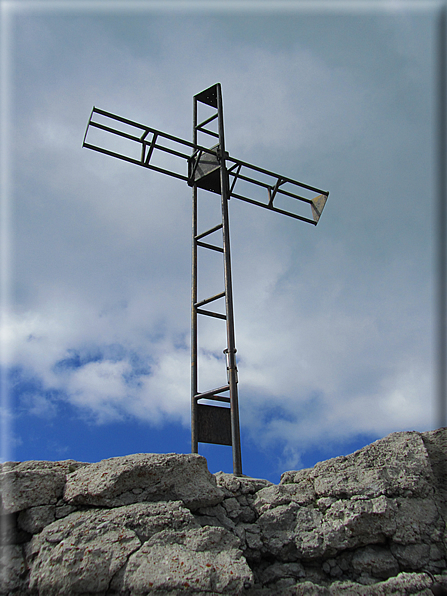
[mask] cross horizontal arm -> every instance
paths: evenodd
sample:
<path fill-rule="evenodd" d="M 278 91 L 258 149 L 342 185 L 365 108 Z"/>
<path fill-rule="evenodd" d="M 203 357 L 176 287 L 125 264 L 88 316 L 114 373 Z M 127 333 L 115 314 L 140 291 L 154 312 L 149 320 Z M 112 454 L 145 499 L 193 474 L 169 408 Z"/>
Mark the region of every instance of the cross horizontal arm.
<path fill-rule="evenodd" d="M 217 147 L 206 148 L 185 140 L 94 107 L 90 116 L 83 142 L 83 147 L 186 181 L 189 185 L 198 184 L 202 163 L 209 172 L 220 167 L 221 157 Z M 226 162 L 229 179 L 229 196 L 278 213 L 316 225 L 326 202 L 329 192 L 321 190 L 232 157 L 226 153 L 224 157 Z M 305 213 L 297 212 L 295 200 L 300 204 L 310 205 L 312 218 Z M 203 188 L 220 193 L 220 189 L 204 186 Z M 184 174 L 186 164 L 188 173 Z"/>

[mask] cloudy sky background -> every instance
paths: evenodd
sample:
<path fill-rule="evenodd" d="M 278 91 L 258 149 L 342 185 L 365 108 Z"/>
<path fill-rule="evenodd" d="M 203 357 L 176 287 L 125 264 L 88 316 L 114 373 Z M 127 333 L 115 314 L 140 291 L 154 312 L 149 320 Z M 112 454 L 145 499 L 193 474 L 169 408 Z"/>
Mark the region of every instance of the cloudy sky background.
<path fill-rule="evenodd" d="M 434 5 L 405 3 L 307 5 L 291 2 L 280 10 L 275 4 L 241 3 L 239 8 L 209 1 L 200 6 L 192 3 L 66 3 L 15 2 L 2 4 L 3 50 L 3 125 L 8 154 L 4 161 L 4 210 L 11 212 L 6 224 L 10 253 L 3 251 L 4 306 L 9 306 L 4 328 L 2 371 L 8 371 L 8 396 L 3 391 L 3 459 L 75 459 L 89 461 L 136 452 L 190 452 L 190 271 L 191 189 L 183 182 L 82 148 L 82 138 L 93 105 L 185 139 L 192 139 L 192 96 L 218 81 L 222 83 L 227 149 L 232 156 L 331 192 L 323 216 L 316 227 L 233 200 L 229 203 L 244 473 L 277 481 L 282 470 L 311 466 L 318 460 L 350 452 L 395 430 L 428 430 L 436 426 L 435 379 L 435 218 L 436 12 Z M 201 322 L 200 391 L 225 384 L 224 322 Z M 222 261 L 218 254 L 199 262 L 200 298 L 222 290 Z M 231 471 L 231 448 L 200 445 L 212 471 Z M 219 222 L 219 198 L 202 194 L 199 227 Z"/>

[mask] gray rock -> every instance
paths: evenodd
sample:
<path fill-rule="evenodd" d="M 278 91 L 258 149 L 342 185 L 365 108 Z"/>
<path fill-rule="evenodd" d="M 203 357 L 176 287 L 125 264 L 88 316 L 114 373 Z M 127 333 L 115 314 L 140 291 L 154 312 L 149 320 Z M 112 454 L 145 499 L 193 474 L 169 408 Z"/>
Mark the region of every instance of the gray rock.
<path fill-rule="evenodd" d="M 63 499 L 71 504 L 107 507 L 114 507 L 147 501 L 159 501 L 180 500 L 191 510 L 218 504 L 223 500 L 224 494 L 216 485 L 216 480 L 208 470 L 206 459 L 196 454 L 137 454 L 109 459 L 91 465 L 86 469 L 81 469 L 68 477 Z"/>
<path fill-rule="evenodd" d="M 441 543 L 434 543 L 430 545 L 430 552 L 429 556 L 430 566 L 433 568 L 430 570 L 447 569 L 447 563 L 445 557 L 445 546 Z"/>
<path fill-rule="evenodd" d="M 242 523 L 237 526 L 240 527 L 243 532 L 245 539 L 246 546 L 253 551 L 259 551 L 262 549 L 263 545 L 261 538 L 261 532 L 259 526 L 256 524 L 252 524 Z"/>
<path fill-rule="evenodd" d="M 445 511 L 447 500 L 447 429 L 441 428 L 434 431 L 425 432 L 421 435 L 428 453 L 435 481 L 436 497 L 441 509 Z"/>
<path fill-rule="evenodd" d="M 421 434 L 416 432 L 401 432 L 392 434 L 367 446 L 351 455 L 339 457 L 318 463 L 311 469 L 283 474 L 280 484 L 297 484 L 304 493 L 311 495 L 313 489 L 318 497 L 332 497 L 345 499 L 355 495 L 364 495 L 370 498 L 385 495 L 391 497 L 427 497 L 433 494 L 434 478 L 428 454 Z"/>
<path fill-rule="evenodd" d="M 19 528 L 17 524 L 17 513 L 6 515 L 0 516 L 0 545 L 17 545 L 25 543 L 30 540 L 31 536 L 29 533 Z"/>
<path fill-rule="evenodd" d="M 349 581 L 333 582 L 328 592 L 332 596 L 395 596 L 412 595 L 417 594 L 421 596 L 433 596 L 432 592 L 429 588 L 431 581 L 426 574 L 419 574 L 402 572 L 396 576 L 384 581 L 362 586 L 356 582 Z"/>
<path fill-rule="evenodd" d="M 370 577 L 377 578 L 386 579 L 399 573 L 399 566 L 397 561 L 389 551 L 388 549 L 381 547 L 376 546 L 360 549 L 355 553 L 352 559 L 352 568 L 361 575 L 372 576 Z"/>
<path fill-rule="evenodd" d="M 232 497 L 233 498 L 228 498 L 224 500 L 222 504 L 226 511 L 228 516 L 232 519 L 236 519 L 240 516 L 242 509 L 240 504 L 236 498 Z"/>
<path fill-rule="evenodd" d="M 393 535 L 396 531 L 396 506 L 394 501 L 383 496 L 365 500 L 358 500 L 354 499 L 337 501 L 327 510 L 326 514 L 322 519 L 321 529 L 314 529 L 314 533 L 321 533 L 324 544 L 324 555 L 327 556 L 341 550 L 382 542 Z"/>
<path fill-rule="evenodd" d="M 222 505 L 219 504 L 213 507 L 203 507 L 195 511 L 195 517 L 198 522 L 201 526 L 209 525 L 222 527 L 230 530 L 234 530 L 236 526 L 233 520 L 227 516 L 227 513 L 225 509 Z"/>
<path fill-rule="evenodd" d="M 70 460 L 60 462 L 30 461 L 10 466 L 4 464 L 0 475 L 1 497 L 1 508 L 4 513 L 12 513 L 40 505 L 54 505 L 62 495 L 65 485 L 66 475 L 80 467 L 88 465 Z"/>
<path fill-rule="evenodd" d="M 65 517 L 76 510 L 76 506 L 73 506 L 66 503 L 61 499 L 57 504 L 56 506 L 55 513 L 55 518 L 58 519 Z"/>
<path fill-rule="evenodd" d="M 253 478 L 246 476 L 235 476 L 235 475 L 222 472 L 219 472 L 215 474 L 217 485 L 224 490 L 226 496 L 228 497 L 242 495 L 254 494 L 263 488 L 264 488 L 273 484 L 266 480 Z"/>
<path fill-rule="evenodd" d="M 237 539 L 224 529 L 215 527 L 206 527 L 179 532 L 168 530 L 155 535 L 131 556 L 125 568 L 113 580 L 111 586 L 116 591 L 128 590 L 133 594 L 145 594 L 149 591 L 159 591 L 163 593 L 188 594 L 199 592 L 218 594 L 242 594 L 245 590 L 244 585 L 248 587 L 253 584 L 253 574 L 242 555 Z"/>
<path fill-rule="evenodd" d="M 382 496 L 374 499 L 337 501 L 327 510 L 325 515 L 316 507 L 310 506 L 300 507 L 295 501 L 269 509 L 262 514 L 257 523 L 261 531 L 261 537 L 265 551 L 275 556 L 299 559 L 307 559 L 331 556 L 342 550 L 364 546 L 374 543 L 381 543 L 396 533 L 396 515 L 397 507 L 394 500 Z M 292 541 L 295 546 L 295 555 L 291 545 Z"/>
<path fill-rule="evenodd" d="M 30 588 L 49 596 L 71 596 L 75 594 L 103 592 L 107 589 L 113 577 L 124 565 L 132 553 L 140 549 L 141 545 L 155 534 L 168 528 L 183 529 L 196 528 L 197 524 L 189 510 L 185 509 L 179 501 L 172 503 L 140 503 L 109 510 L 90 510 L 73 513 L 63 519 L 54 522 L 33 538 L 27 551 L 28 560 L 31 564 Z"/>
<path fill-rule="evenodd" d="M 0 595 L 32 596 L 164 596 L 176 594 L 245 594 L 249 596 L 345 595 L 362 596 L 416 594 L 431 596 L 429 576 L 420 571 L 445 572 L 447 531 L 445 466 L 447 445 L 447 429 L 425 433 L 396 433 L 348 456 L 322 462 L 311 469 L 285 473 L 278 487 L 266 481 L 220 473 L 213 476 L 208 472 L 205 459 L 197 455 L 164 455 L 138 454 L 87 465 L 76 462 L 8 462 L 0 466 L 3 493 L 2 540 L 2 570 Z M 447 577 L 436 576 L 437 580 L 447 584 Z"/>
<path fill-rule="evenodd" d="M 17 521 L 19 528 L 31 534 L 35 534 L 41 531 L 45 527 L 54 521 L 56 517 L 56 505 L 41 505 L 43 506 L 32 507 L 19 513 Z"/>
<path fill-rule="evenodd" d="M 17 545 L 0 546 L 0 594 L 7 594 L 15 590 L 25 589 L 24 583 L 22 578 L 26 571 L 26 566 L 21 546 Z"/>
<path fill-rule="evenodd" d="M 284 485 L 273 485 L 260 490 L 256 495 L 253 505 L 256 512 L 260 515 L 268 510 L 279 506 L 288 504 L 292 502 L 298 505 L 304 505 L 315 502 L 315 493 L 312 491 L 303 492 L 301 485 L 287 484 Z"/>
<path fill-rule="evenodd" d="M 294 541 L 298 507 L 294 502 L 287 505 L 281 505 L 265 512 L 261 516 L 258 521 L 264 550 L 268 553 L 285 561 L 290 560 L 295 560 L 298 558 Z"/>
<path fill-rule="evenodd" d="M 286 486 L 290 484 L 295 485 L 296 489 L 295 491 L 297 500 L 304 504 L 315 500 L 316 495 L 314 485 L 314 480 L 311 467 L 297 471 L 291 471 L 285 472 L 281 475 L 280 486 Z"/>
<path fill-rule="evenodd" d="M 397 509 L 396 514 L 396 531 L 393 537 L 394 541 L 404 544 L 416 544 L 425 540 L 429 541 L 440 541 L 443 535 L 444 523 L 435 502 L 432 498 L 428 499 L 406 499 L 400 498 L 396 500 Z"/>
<path fill-rule="evenodd" d="M 262 583 L 266 585 L 277 582 L 278 580 L 286 578 L 292 578 L 296 580 L 306 576 L 303 566 L 299 563 L 282 563 L 276 562 L 264 569 L 261 576 Z"/>
<path fill-rule="evenodd" d="M 403 569 L 411 569 L 409 570 L 424 568 L 429 564 L 431 551 L 429 544 L 412 544 L 406 545 L 396 544 L 392 544 L 390 548 L 391 552 Z M 432 550 L 433 556 L 436 556 L 435 552 Z"/>

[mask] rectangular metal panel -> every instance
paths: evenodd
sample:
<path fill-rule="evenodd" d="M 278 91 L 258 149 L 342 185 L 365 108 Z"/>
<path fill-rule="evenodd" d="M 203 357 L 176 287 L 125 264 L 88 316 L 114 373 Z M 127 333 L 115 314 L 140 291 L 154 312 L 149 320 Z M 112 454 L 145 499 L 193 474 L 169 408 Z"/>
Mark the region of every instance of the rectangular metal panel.
<path fill-rule="evenodd" d="M 220 186 L 220 163 L 217 157 L 217 154 L 207 153 L 203 153 L 199 154 L 198 163 L 197 162 L 197 158 L 194 158 L 194 163 L 193 167 L 195 167 L 193 183 L 197 185 L 199 188 L 220 194 L 221 191 Z M 210 149 L 217 151 L 218 144 Z"/>
<path fill-rule="evenodd" d="M 225 445 L 232 446 L 231 433 L 231 421 L 230 408 L 198 404 L 197 409 L 198 442 Z"/>

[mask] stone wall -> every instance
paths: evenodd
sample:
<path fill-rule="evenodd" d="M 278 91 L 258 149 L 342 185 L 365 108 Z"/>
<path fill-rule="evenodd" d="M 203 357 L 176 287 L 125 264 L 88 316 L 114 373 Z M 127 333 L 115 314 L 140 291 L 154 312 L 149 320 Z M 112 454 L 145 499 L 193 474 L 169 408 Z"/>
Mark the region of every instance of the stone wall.
<path fill-rule="evenodd" d="M 1 470 L 2 567 L 0 595 L 93 596 L 164 594 L 329 595 L 352 595 L 356 596 L 420 594 L 430 596 L 447 584 L 446 544 L 447 450 L 447 429 L 425 433 L 409 432 L 395 433 L 352 454 L 316 464 L 315 468 L 284 473 L 278 486 L 267 481 L 221 473 L 210 475 L 205 458 L 198 455 L 142 454 L 114 458 L 91 464 L 72 461 L 53 462 L 39 461 L 4 463 Z"/>

